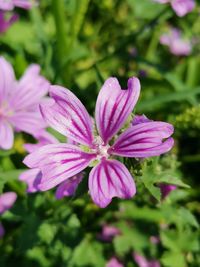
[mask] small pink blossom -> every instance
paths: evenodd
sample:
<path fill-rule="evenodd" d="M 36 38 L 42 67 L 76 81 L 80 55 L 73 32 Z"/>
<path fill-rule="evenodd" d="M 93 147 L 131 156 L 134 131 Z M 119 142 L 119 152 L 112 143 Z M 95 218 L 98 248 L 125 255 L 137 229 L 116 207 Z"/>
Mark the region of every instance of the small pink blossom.
<path fill-rule="evenodd" d="M 124 267 L 124 265 L 118 261 L 119 260 L 115 257 L 113 257 L 107 262 L 106 267 Z"/>
<path fill-rule="evenodd" d="M 132 111 L 138 99 L 140 91 L 140 83 L 138 79 L 134 77 L 128 80 L 128 89 L 122 90 L 116 78 L 111 78 L 107 79 L 102 88 L 97 99 L 95 115 L 97 128 L 99 135 L 94 135 L 93 130 L 93 123 L 90 116 L 83 105 L 75 95 L 69 90 L 59 86 L 51 86 L 50 91 L 50 95 L 55 102 L 41 105 L 41 112 L 48 125 L 58 131 L 62 134 L 76 142 L 76 144 L 52 144 L 44 146 L 30 154 L 24 159 L 24 163 L 31 168 L 39 168 L 42 174 L 41 182 L 39 186 L 42 191 L 48 190 L 54 187 L 80 172 L 90 165 L 91 163 L 95 165 L 89 175 L 89 191 L 94 203 L 103 208 L 111 202 L 113 197 L 118 197 L 123 199 L 130 198 L 135 195 L 136 189 L 134 181 L 130 173 L 124 164 L 113 158 L 114 156 L 143 158 L 160 155 L 169 151 L 173 145 L 173 138 L 169 137 L 173 134 L 173 125 L 163 122 L 147 122 L 135 125 L 132 125 L 116 138 L 116 135 L 125 123 Z M 109 142 L 115 137 L 112 143 Z"/>
<path fill-rule="evenodd" d="M 121 233 L 121 231 L 116 227 L 106 224 L 104 225 L 103 225 L 101 234 L 98 235 L 100 236 L 98 236 L 100 240 L 107 242 L 111 242 L 115 236 L 122 234 Z"/>
<path fill-rule="evenodd" d="M 172 29 L 171 29 L 169 33 L 165 34 L 163 34 L 160 38 L 160 43 L 164 45 L 168 46 L 171 53 L 177 56 L 186 56 L 190 54 L 192 50 L 192 45 L 190 41 L 188 40 L 184 40 L 181 35 L 181 33 L 178 29 L 174 28 Z"/>
<path fill-rule="evenodd" d="M 178 189 L 177 188 L 177 186 L 175 185 L 164 184 L 160 184 L 159 186 L 161 191 L 162 197 L 163 199 L 167 197 L 171 191 Z"/>
<path fill-rule="evenodd" d="M 39 110 L 39 104 L 45 101 L 44 96 L 48 93 L 49 83 L 45 78 L 40 75 L 40 67 L 37 65 L 32 65 L 27 69 L 25 73 L 19 81 L 16 80 L 12 66 L 2 57 L 0 57 L 0 124 L 0 149 L 8 149 L 12 148 L 13 144 L 14 135 L 14 131 L 18 132 L 22 131 L 31 134 L 33 134 L 46 127 L 46 123 L 42 120 L 41 114 Z"/>
<path fill-rule="evenodd" d="M 164 4 L 169 3 L 177 15 L 177 16 L 182 17 L 191 12 L 195 7 L 195 1 L 193 0 L 153 0 L 162 4 Z"/>
<path fill-rule="evenodd" d="M 149 260 L 147 259 L 143 256 L 137 253 L 133 253 L 133 257 L 135 261 L 139 267 L 160 267 L 160 265 L 159 261 L 155 260 Z"/>
<path fill-rule="evenodd" d="M 150 240 L 151 243 L 156 245 L 156 244 L 160 243 L 160 238 L 157 236 L 152 236 L 151 235 Z"/>
<path fill-rule="evenodd" d="M 7 30 L 12 24 L 18 20 L 18 16 L 17 14 L 13 14 L 8 17 L 10 18 L 6 18 L 5 14 L 6 16 L 5 12 L 0 10 L 0 33 L 3 33 L 7 31 Z"/>

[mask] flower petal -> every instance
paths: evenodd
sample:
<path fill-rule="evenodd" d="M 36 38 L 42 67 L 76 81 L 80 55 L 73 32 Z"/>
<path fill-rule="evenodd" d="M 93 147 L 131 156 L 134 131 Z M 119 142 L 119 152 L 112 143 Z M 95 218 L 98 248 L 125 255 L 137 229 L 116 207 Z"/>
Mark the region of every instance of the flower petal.
<path fill-rule="evenodd" d="M 127 157 L 146 157 L 157 156 L 164 153 L 168 152 L 172 147 L 174 143 L 173 138 L 169 138 L 173 133 L 173 127 L 171 124 L 163 122 L 157 122 L 145 122 L 132 126 L 122 133 L 113 145 L 109 150 L 109 153 L 112 154 Z M 165 142 L 162 140 L 168 138 Z"/>
<path fill-rule="evenodd" d="M 28 0 L 13 0 L 14 5 L 17 7 L 19 7 L 25 9 L 29 9 L 38 3 L 36 2 L 38 1 Z"/>
<path fill-rule="evenodd" d="M 31 153 L 41 147 L 48 144 L 54 144 L 58 143 L 58 140 L 51 134 L 43 129 L 38 132 L 39 133 L 34 134 L 34 136 L 38 141 L 38 143 L 37 144 L 33 144 L 29 143 L 24 144 L 24 148 L 30 153 Z"/>
<path fill-rule="evenodd" d="M 83 105 L 75 95 L 67 89 L 59 86 L 51 86 L 50 93 L 51 97 L 55 100 L 54 104 L 45 105 L 41 105 L 41 111 L 44 118 L 51 127 L 55 129 L 62 134 L 74 141 L 82 144 L 91 146 L 93 141 L 92 130 L 92 122 L 90 117 L 87 111 Z"/>
<path fill-rule="evenodd" d="M 15 202 L 17 198 L 17 196 L 15 192 L 9 192 L 5 193 L 1 195 L 0 196 L 0 214 L 1 214 L 8 210 L 12 207 Z"/>
<path fill-rule="evenodd" d="M 7 61 L 2 57 L 0 57 L 0 101 L 4 101 L 7 99 L 8 95 L 11 91 L 12 90 L 15 83 L 15 77 L 13 69 L 10 63 Z"/>
<path fill-rule="evenodd" d="M 193 10 L 195 6 L 195 1 L 193 0 L 173 0 L 172 2 L 171 0 L 171 5 L 173 9 L 179 17 L 181 17 L 185 16 L 185 15 Z"/>
<path fill-rule="evenodd" d="M 8 122 L 4 120 L 0 120 L 0 148 L 4 149 L 8 150 L 6 149 L 11 149 L 13 145 L 14 136 L 12 127 L 11 126 Z"/>
<path fill-rule="evenodd" d="M 42 173 L 42 177 L 41 182 L 39 186 L 40 190 L 44 191 L 54 187 L 69 178 L 75 175 L 80 172 L 88 166 L 92 160 L 96 159 L 96 154 L 87 153 L 80 150 L 77 146 L 66 144 L 51 144 L 42 147 L 36 151 L 27 156 L 24 160 L 24 162 L 28 167 L 33 168 L 39 168 Z"/>
<path fill-rule="evenodd" d="M 128 80 L 128 90 L 122 90 L 117 79 L 115 78 L 111 78 L 107 79 L 100 91 L 97 100 L 95 114 L 96 122 L 98 131 L 103 140 L 105 144 L 116 134 L 123 125 L 132 111 L 138 99 L 140 91 L 140 83 L 137 78 L 133 77 Z"/>
<path fill-rule="evenodd" d="M 73 196 L 79 184 L 83 178 L 83 174 L 82 172 L 78 174 L 70 178 L 69 178 L 58 186 L 55 195 L 57 199 L 60 199 L 64 197 Z"/>
<path fill-rule="evenodd" d="M 35 168 L 36 169 L 31 169 L 23 172 L 19 177 L 20 180 L 25 182 L 27 185 L 28 186 L 27 191 L 29 193 L 33 193 L 39 191 L 38 185 L 40 184 L 41 180 L 42 174 L 39 169 Z"/>
<path fill-rule="evenodd" d="M 32 110 L 36 107 L 34 106 L 37 105 L 42 102 L 41 101 L 44 96 L 48 93 L 48 90 L 50 86 L 50 84 L 44 77 L 40 75 L 40 69 L 39 65 L 33 64 L 26 71 L 20 80 L 15 87 L 12 93 L 12 96 L 10 100 L 11 106 L 16 110 L 20 110 L 30 108 L 28 109 Z"/>
<path fill-rule="evenodd" d="M 14 9 L 14 5 L 13 1 L 10 1 L 0 0 L 0 9 L 2 10 L 9 11 L 13 9 Z"/>
<path fill-rule="evenodd" d="M 46 122 L 43 119 L 41 115 L 38 111 L 19 111 L 21 112 L 17 112 L 10 117 L 10 122 L 14 125 L 16 130 L 19 131 L 23 131 L 30 134 L 34 134 L 33 135 L 39 131 L 47 126 Z"/>
<path fill-rule="evenodd" d="M 126 167 L 120 162 L 116 160 L 102 160 L 97 166 L 92 169 L 89 176 L 89 190 L 92 198 L 95 203 L 102 208 L 106 207 L 111 201 L 113 197 L 117 197 L 125 199 L 130 198 L 136 193 L 136 189 L 134 181 L 131 175 Z"/>

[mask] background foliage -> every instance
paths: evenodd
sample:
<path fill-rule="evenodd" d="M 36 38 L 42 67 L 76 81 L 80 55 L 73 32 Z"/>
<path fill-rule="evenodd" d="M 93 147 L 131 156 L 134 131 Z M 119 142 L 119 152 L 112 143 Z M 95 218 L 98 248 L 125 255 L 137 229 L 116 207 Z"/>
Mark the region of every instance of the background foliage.
<path fill-rule="evenodd" d="M 170 153 L 159 158 L 154 158 L 142 163 L 126 161 L 135 177 L 137 188 L 137 195 L 131 200 L 115 200 L 105 210 L 95 206 L 86 192 L 87 175 L 75 197 L 56 200 L 53 191 L 27 195 L 25 185 L 17 179 L 24 167 L 21 162 L 25 155 L 23 144 L 31 138 L 26 135 L 18 134 L 13 150 L 0 152 L 0 191 L 16 191 L 19 197 L 13 208 L 0 218 L 6 229 L 6 235 L 0 241 L 0 266 L 42 267 L 69 266 L 67 267 L 92 266 L 103 267 L 112 256 L 116 256 L 128 267 L 137 266 L 132 257 L 133 250 L 148 258 L 158 259 L 163 267 L 200 267 L 199 230 L 198 217 L 200 213 L 199 195 L 200 191 L 199 176 L 200 146 L 200 108 L 199 104 L 200 86 L 200 65 L 199 42 L 200 30 L 199 1 L 194 11 L 183 18 L 179 18 L 168 5 L 161 5 L 149 0 L 126 0 L 122 1 L 106 0 L 52 0 L 40 1 L 39 6 L 28 11 L 19 9 L 20 19 L 4 34 L 0 35 L 0 45 L 1 55 L 5 56 L 14 66 L 17 77 L 21 76 L 27 66 L 34 62 L 41 65 L 42 73 L 54 84 L 60 84 L 72 90 L 86 106 L 92 116 L 97 95 L 104 80 L 110 76 L 117 76 L 124 88 L 128 77 L 139 76 L 142 86 L 141 96 L 135 111 L 140 114 L 145 113 L 150 119 L 168 121 L 175 125 L 175 147 Z M 196 37 L 197 43 L 189 57 L 175 57 L 164 47 L 159 44 L 159 37 L 170 24 L 180 28 L 189 39 Z M 98 237 L 104 224 L 116 226 L 122 232 L 111 242 L 102 242 Z M 178 185 L 178 189 L 171 192 L 167 198 L 162 200 L 158 186 L 161 182 Z M 160 241 L 157 245 L 150 241 L 150 236 L 158 236 Z"/>

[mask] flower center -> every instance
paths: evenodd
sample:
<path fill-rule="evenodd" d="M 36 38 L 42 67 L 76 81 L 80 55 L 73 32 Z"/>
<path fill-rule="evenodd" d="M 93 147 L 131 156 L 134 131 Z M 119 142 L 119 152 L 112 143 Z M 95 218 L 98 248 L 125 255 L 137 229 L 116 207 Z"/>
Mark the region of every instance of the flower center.
<path fill-rule="evenodd" d="M 97 155 L 97 159 L 99 160 L 103 158 L 108 158 L 109 156 L 108 149 L 111 147 L 107 144 L 106 146 L 104 143 L 101 137 L 99 136 L 98 135 L 95 139 L 93 145 L 94 143 L 94 147 L 93 152 L 95 152 Z"/>
<path fill-rule="evenodd" d="M 13 113 L 13 111 L 10 106 L 6 101 L 2 101 L 2 103 L 0 103 L 0 118 L 3 118 L 11 116 Z"/>

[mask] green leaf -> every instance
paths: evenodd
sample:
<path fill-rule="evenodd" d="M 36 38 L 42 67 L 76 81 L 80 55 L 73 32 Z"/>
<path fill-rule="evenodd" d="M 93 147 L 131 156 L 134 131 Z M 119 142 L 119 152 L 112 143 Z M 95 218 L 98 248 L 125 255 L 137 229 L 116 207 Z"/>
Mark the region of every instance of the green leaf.
<path fill-rule="evenodd" d="M 161 259 L 161 261 L 165 267 L 186 267 L 185 259 L 183 255 L 183 254 L 175 252 L 168 252 L 168 251 L 164 253 Z"/>
<path fill-rule="evenodd" d="M 100 267 L 105 266 L 105 261 L 103 255 L 103 248 L 100 243 L 87 239 L 88 235 L 74 250 L 74 251 L 71 262 L 72 266 L 85 266 L 85 265 L 89 266 L 93 266 Z"/>

